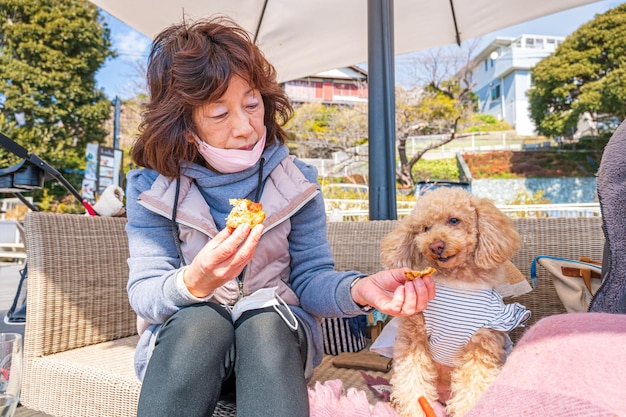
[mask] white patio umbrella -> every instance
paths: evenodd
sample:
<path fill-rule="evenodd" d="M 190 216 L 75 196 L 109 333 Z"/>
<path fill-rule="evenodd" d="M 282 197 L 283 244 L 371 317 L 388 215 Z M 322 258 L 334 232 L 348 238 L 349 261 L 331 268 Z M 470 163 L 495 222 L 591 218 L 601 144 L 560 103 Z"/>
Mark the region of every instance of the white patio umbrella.
<path fill-rule="evenodd" d="M 370 151 L 370 219 L 395 219 L 395 142 L 394 55 L 457 43 L 516 24 L 597 1 L 593 0 L 394 0 L 305 0 L 91 0 L 94 4 L 151 38 L 171 23 L 219 14 L 230 16 L 250 32 L 254 40 L 277 70 L 279 81 L 283 82 L 314 74 L 326 70 L 367 62 L 369 75 Z"/>

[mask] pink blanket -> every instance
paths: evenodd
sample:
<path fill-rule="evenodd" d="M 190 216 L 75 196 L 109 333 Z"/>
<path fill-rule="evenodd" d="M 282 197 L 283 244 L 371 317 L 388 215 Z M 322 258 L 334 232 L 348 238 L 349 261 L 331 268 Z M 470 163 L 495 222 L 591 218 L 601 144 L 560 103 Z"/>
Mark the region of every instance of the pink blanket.
<path fill-rule="evenodd" d="M 313 389 L 309 388 L 310 417 L 399 417 L 398 413 L 388 404 L 380 401 L 373 405 L 370 405 L 366 393 L 360 390 L 353 388 L 344 389 L 342 381 L 338 379 L 326 381 L 323 384 L 318 381 Z"/>
<path fill-rule="evenodd" d="M 516 346 L 495 383 L 487 390 L 478 403 L 466 417 L 490 416 L 507 417 L 533 417 L 626 416 L 626 315 L 601 313 L 570 313 L 544 318 L 529 329 Z"/>

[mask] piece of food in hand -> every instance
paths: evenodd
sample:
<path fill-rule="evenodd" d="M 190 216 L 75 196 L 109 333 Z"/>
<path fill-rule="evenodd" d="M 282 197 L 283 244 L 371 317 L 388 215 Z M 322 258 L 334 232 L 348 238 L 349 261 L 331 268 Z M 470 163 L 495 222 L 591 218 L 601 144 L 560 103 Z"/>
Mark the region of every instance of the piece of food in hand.
<path fill-rule="evenodd" d="M 424 269 L 419 271 L 405 271 L 404 273 L 407 281 L 412 281 L 418 278 L 424 278 L 433 274 L 438 270 L 432 267 L 428 267 Z"/>
<path fill-rule="evenodd" d="M 240 224 L 249 224 L 251 228 L 263 222 L 266 216 L 265 212 L 262 209 L 262 203 L 256 203 L 247 199 L 229 199 L 229 203 L 234 206 L 226 219 L 226 226 L 231 234 Z"/>

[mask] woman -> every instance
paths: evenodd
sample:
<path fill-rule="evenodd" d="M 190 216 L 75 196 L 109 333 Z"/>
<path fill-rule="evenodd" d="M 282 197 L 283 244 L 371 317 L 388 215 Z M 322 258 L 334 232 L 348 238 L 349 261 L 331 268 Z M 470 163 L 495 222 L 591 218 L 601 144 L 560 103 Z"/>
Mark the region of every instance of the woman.
<path fill-rule="evenodd" d="M 127 209 L 130 252 L 129 301 L 138 315 L 140 338 L 136 355 L 136 372 L 143 381 L 138 410 L 139 416 L 211 416 L 219 397 L 236 393 L 238 416 L 308 416 L 307 380 L 324 354 L 319 317 L 353 317 L 374 307 L 385 314 L 409 315 L 422 310 L 434 295 L 433 280 L 406 282 L 402 269 L 381 272 L 368 277 L 355 271 L 336 272 L 326 235 L 325 210 L 315 169 L 289 155 L 281 125 L 293 112 L 287 97 L 276 81 L 275 71 L 241 27 L 224 18 L 172 25 L 159 34 L 153 42 L 147 75 L 150 97 L 132 157 L 136 164 L 145 168 L 128 173 Z M 241 225 L 230 234 L 225 226 L 232 198 L 245 198 L 262 203 L 267 219 L 259 226 Z"/>

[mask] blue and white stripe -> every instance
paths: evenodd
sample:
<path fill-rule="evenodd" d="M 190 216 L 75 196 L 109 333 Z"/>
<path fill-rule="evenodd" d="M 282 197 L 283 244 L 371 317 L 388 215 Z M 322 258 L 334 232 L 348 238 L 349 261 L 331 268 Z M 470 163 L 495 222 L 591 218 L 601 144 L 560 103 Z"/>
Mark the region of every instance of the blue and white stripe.
<path fill-rule="evenodd" d="M 436 287 L 436 297 L 430 301 L 427 308 L 424 312 L 430 343 L 431 352 L 435 361 L 445 365 L 452 366 L 457 365 L 458 354 L 461 349 L 478 329 L 484 327 L 506 332 L 510 331 L 526 322 L 532 313 L 519 303 L 504 304 L 501 296 L 493 289 L 478 290 L 458 289 L 439 284 Z"/>

